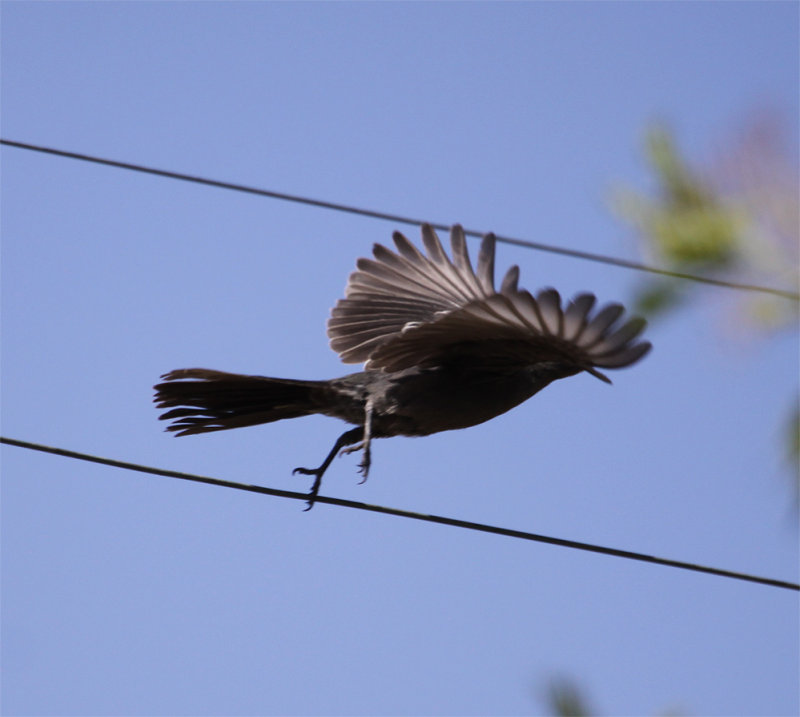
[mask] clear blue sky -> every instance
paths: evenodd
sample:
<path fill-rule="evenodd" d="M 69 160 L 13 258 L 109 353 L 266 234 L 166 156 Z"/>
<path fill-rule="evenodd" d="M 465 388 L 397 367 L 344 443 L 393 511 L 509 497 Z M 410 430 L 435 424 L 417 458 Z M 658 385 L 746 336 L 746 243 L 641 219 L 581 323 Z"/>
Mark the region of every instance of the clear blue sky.
<path fill-rule="evenodd" d="M 798 593 L 555 547 L 322 505 L 304 514 L 301 503 L 138 474 L 4 446 L 2 453 L 2 707 L 7 715 L 529 714 L 546 712 L 545 685 L 556 674 L 575 678 L 602 714 L 786 715 L 798 713 Z M 655 119 L 670 121 L 686 151 L 700 163 L 725 146 L 750 111 L 767 104 L 798 126 L 798 5 L 794 3 L 2 3 L 2 137 L 583 249 L 637 259 L 636 243 L 607 207 L 615 182 L 649 185 L 640 152 L 643 129 Z M 348 372 L 327 345 L 324 323 L 357 259 L 398 227 L 369 219 L 2 147 L 3 435 L 168 468 L 286 489 L 308 488 L 290 469 L 319 461 L 344 426 L 319 417 L 178 440 L 164 433 L 151 404 L 151 386 L 165 370 L 194 366 L 298 378 L 325 378 Z M 780 453 L 782 421 L 797 393 L 797 332 L 753 342 L 730 336 L 734 293 L 709 287 L 692 292 L 693 302 L 647 332 L 656 348 L 640 366 L 613 374 L 613 388 L 585 375 L 560 382 L 502 418 L 465 431 L 376 443 L 371 480 L 358 486 L 357 456 L 338 458 L 325 480 L 324 494 L 494 524 L 795 581 L 798 577 L 797 522 Z M 497 270 L 519 262 L 524 286 L 593 291 L 604 300 L 629 300 L 640 277 L 631 271 L 501 245 Z"/>

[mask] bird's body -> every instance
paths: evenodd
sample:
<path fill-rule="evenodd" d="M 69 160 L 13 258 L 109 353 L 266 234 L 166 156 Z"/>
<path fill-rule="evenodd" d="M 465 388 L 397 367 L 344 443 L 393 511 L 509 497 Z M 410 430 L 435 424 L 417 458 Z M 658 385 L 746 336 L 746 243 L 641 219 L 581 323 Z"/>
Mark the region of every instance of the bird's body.
<path fill-rule="evenodd" d="M 156 387 L 156 405 L 170 409 L 160 418 L 175 420 L 167 429 L 181 435 L 228 429 L 317 413 L 338 418 L 356 426 L 342 434 L 319 469 L 295 469 L 316 478 L 310 499 L 312 505 L 327 467 L 338 452 L 363 449 L 362 472 L 365 477 L 370 467 L 370 439 L 400 435 L 419 436 L 478 425 L 519 405 L 554 380 L 586 371 L 608 382 L 597 368 L 620 368 L 638 361 L 650 348 L 649 342 L 633 343 L 645 325 L 639 318 L 615 326 L 624 309 L 613 303 L 589 318 L 596 299 L 590 294 L 580 294 L 563 309 L 559 295 L 552 288 L 541 291 L 536 298 L 517 288 L 518 268 L 509 269 L 498 293 L 493 284 L 494 236 L 484 237 L 476 273 L 469 263 L 463 231 L 456 225 L 451 232 L 454 262 L 449 261 L 431 227 L 423 225 L 423 237 L 429 256 L 424 256 L 399 233 L 394 236 L 398 254 L 376 244 L 375 260 L 359 259 L 358 269 L 349 279 L 345 297 L 334 308 L 328 327 L 331 344 L 345 362 L 365 362 L 365 370 L 327 381 L 307 381 L 242 375 L 204 369 L 181 369 L 167 373 Z"/>

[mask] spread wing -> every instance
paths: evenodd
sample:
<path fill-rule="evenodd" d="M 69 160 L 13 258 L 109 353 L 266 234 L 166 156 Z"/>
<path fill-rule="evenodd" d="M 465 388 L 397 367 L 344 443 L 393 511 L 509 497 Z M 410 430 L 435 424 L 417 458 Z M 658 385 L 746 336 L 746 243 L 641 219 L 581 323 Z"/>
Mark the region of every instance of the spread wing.
<path fill-rule="evenodd" d="M 451 228 L 452 262 L 448 257 L 432 227 L 423 224 L 422 237 L 428 256 L 421 253 L 398 231 L 393 236 L 397 252 L 376 244 L 373 249 L 374 259 L 358 259 L 357 270 L 349 278 L 344 298 L 337 303 L 327 324 L 331 345 L 345 363 L 366 362 L 366 368 L 394 371 L 418 365 L 431 365 L 465 352 L 489 361 L 503 360 L 523 364 L 557 360 L 566 362 L 606 380 L 595 368 L 621 368 L 636 362 L 650 350 L 650 343 L 634 341 L 645 328 L 644 320 L 636 318 L 620 323 L 624 308 L 618 304 L 609 304 L 593 314 L 596 298 L 590 293 L 579 294 L 564 307 L 557 291 L 545 288 L 535 296 L 517 286 L 519 271 L 515 265 L 507 271 L 498 292 L 493 286 L 495 235 L 486 235 L 481 243 L 476 270 L 472 270 L 463 230 L 458 224 Z"/>

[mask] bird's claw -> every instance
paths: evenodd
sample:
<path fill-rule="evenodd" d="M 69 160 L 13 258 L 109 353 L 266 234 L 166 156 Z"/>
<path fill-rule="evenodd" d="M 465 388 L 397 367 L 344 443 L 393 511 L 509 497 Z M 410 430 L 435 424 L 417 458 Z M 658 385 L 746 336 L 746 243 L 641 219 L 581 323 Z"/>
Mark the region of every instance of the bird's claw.
<path fill-rule="evenodd" d="M 371 462 L 369 456 L 365 455 L 361 462 L 359 463 L 358 472 L 364 477 L 359 481 L 359 485 L 365 483 L 368 477 Z"/>
<path fill-rule="evenodd" d="M 307 506 L 304 510 L 305 513 L 310 510 L 313 506 L 317 497 L 321 484 L 322 476 L 325 470 L 320 468 L 312 469 L 301 467 L 297 467 L 292 471 L 292 475 L 311 475 L 315 476 L 315 480 L 309 493 Z"/>
<path fill-rule="evenodd" d="M 364 446 L 363 441 L 354 445 L 348 446 L 342 449 L 339 453 L 339 457 L 361 450 Z"/>
<path fill-rule="evenodd" d="M 343 448 L 339 454 L 341 456 L 355 452 L 360 450 L 364 451 L 363 457 L 358 467 L 358 471 L 363 477 L 358 484 L 362 484 L 367 480 L 371 463 L 371 458 L 369 446 L 363 441 L 357 444 Z"/>

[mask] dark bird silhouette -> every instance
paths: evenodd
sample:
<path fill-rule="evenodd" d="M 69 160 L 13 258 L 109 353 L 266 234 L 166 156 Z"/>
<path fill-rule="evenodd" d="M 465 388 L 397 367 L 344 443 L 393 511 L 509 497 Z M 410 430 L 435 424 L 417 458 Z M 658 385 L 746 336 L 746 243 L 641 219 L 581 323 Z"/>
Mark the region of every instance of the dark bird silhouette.
<path fill-rule="evenodd" d="M 334 306 L 327 328 L 330 344 L 345 363 L 364 363 L 364 370 L 335 379 L 318 381 L 284 379 L 235 374 L 206 369 L 177 369 L 162 376 L 163 382 L 156 385 L 155 403 L 159 409 L 169 409 L 159 417 L 173 422 L 166 429 L 180 436 L 254 425 L 319 413 L 338 418 L 357 426 L 342 433 L 319 468 L 296 468 L 294 472 L 314 477 L 308 508 L 314 504 L 324 473 L 337 454 L 362 450 L 360 469 L 365 481 L 371 464 L 371 439 L 400 435 L 420 436 L 477 425 L 511 409 L 556 380 L 585 371 L 602 380 L 611 383 L 598 369 L 616 369 L 634 364 L 650 350 L 650 342 L 635 342 L 645 327 L 644 319 L 633 318 L 621 324 L 623 306 L 611 303 L 592 314 L 596 299 L 591 293 L 580 293 L 563 307 L 558 291 L 547 287 L 535 296 L 518 287 L 519 267 L 510 267 L 497 291 L 494 287 L 494 234 L 483 237 L 475 272 L 471 266 L 463 230 L 458 224 L 451 228 L 452 262 L 447 256 L 431 225 L 421 226 L 427 257 L 399 232 L 393 234 L 396 252 L 376 243 L 373 249 L 374 259 L 360 258 L 348 281 L 344 297 Z"/>

